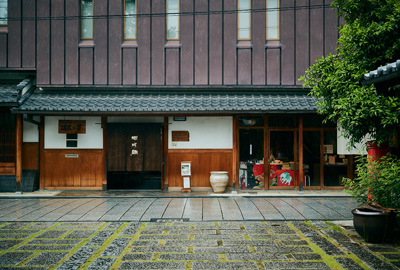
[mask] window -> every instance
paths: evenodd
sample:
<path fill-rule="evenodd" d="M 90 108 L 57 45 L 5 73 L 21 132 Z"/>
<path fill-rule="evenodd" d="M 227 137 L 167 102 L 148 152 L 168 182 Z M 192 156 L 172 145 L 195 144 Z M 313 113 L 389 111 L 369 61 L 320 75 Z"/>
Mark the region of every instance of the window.
<path fill-rule="evenodd" d="M 7 4 L 7 0 L 0 0 L 0 26 L 7 25 L 7 16 L 8 9 Z"/>
<path fill-rule="evenodd" d="M 178 13 L 180 8 L 179 5 L 179 0 L 167 0 L 167 39 L 170 40 L 179 40 L 179 20 L 180 18 Z"/>
<path fill-rule="evenodd" d="M 93 39 L 93 0 L 81 0 L 81 16 L 82 14 L 81 21 L 81 39 Z"/>
<path fill-rule="evenodd" d="M 78 145 L 78 134 L 66 134 L 66 147 L 77 147 Z"/>
<path fill-rule="evenodd" d="M 266 26 L 266 36 L 268 40 L 275 40 L 279 39 L 279 0 L 267 0 L 267 12 L 266 17 L 267 15 Z"/>
<path fill-rule="evenodd" d="M 124 13 L 125 17 L 124 22 L 124 38 L 127 39 L 136 39 L 136 0 L 124 0 L 125 5 L 124 6 Z"/>
<path fill-rule="evenodd" d="M 237 18 L 238 38 L 240 40 L 250 40 L 251 38 L 251 0 L 238 0 L 238 14 Z"/>

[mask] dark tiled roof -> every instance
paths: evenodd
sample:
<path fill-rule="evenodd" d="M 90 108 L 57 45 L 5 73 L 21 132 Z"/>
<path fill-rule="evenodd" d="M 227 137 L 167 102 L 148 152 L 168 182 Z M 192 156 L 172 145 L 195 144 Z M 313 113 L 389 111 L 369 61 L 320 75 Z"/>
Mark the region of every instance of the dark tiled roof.
<path fill-rule="evenodd" d="M 375 83 L 379 83 L 390 80 L 400 77 L 400 59 L 395 62 L 385 65 L 387 66 L 380 67 L 377 69 L 364 74 L 364 79 L 363 84 L 367 85 Z"/>
<path fill-rule="evenodd" d="M 28 112 L 57 113 L 63 112 L 106 113 L 116 112 L 121 113 L 180 113 L 184 112 L 193 113 L 213 113 L 236 112 L 258 112 L 262 111 L 281 112 L 316 112 L 315 99 L 306 95 L 276 95 L 260 93 L 181 93 L 166 92 L 148 93 L 108 93 L 73 91 L 75 92 L 43 91 L 36 90 L 34 94 L 21 106 L 17 110 L 21 112 Z"/>
<path fill-rule="evenodd" d="M 19 83 L 0 83 L 0 105 L 3 103 L 17 103 L 18 93 L 17 89 L 16 88 L 18 84 Z"/>

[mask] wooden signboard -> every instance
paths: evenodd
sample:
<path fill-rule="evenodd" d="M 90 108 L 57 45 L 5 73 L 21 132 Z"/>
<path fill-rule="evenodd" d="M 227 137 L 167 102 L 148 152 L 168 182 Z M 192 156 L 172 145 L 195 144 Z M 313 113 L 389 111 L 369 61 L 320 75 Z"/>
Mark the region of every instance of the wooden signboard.
<path fill-rule="evenodd" d="M 86 121 L 84 120 L 59 120 L 59 122 L 58 133 L 63 134 L 85 134 L 86 132 Z"/>
<path fill-rule="evenodd" d="M 189 141 L 189 132 L 187 131 L 172 131 L 172 141 Z"/>

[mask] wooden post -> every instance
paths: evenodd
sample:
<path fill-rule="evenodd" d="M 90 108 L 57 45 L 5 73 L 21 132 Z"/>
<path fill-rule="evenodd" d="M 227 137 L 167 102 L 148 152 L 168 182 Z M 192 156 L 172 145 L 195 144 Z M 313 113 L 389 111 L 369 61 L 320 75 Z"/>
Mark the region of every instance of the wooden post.
<path fill-rule="evenodd" d="M 234 191 L 235 191 L 239 188 L 238 184 L 239 185 L 238 181 L 239 177 L 238 172 L 239 174 L 239 151 L 238 146 L 239 148 L 238 139 L 238 118 L 237 116 L 233 116 L 233 150 L 232 154 L 233 154 L 232 174 L 232 186 Z"/>
<path fill-rule="evenodd" d="M 103 154 L 102 161 L 103 173 L 102 190 L 107 190 L 107 117 L 101 117 L 101 124 L 103 131 Z"/>
<path fill-rule="evenodd" d="M 167 176 L 168 174 L 168 148 L 168 117 L 164 117 L 164 121 L 162 139 L 163 139 L 162 144 L 163 142 L 162 169 L 162 178 L 161 187 L 163 191 L 165 189 L 168 190 L 169 182 L 169 180 Z"/>
<path fill-rule="evenodd" d="M 45 166 L 44 162 L 45 158 L 44 145 L 44 118 L 42 115 L 40 118 L 39 137 L 39 168 L 40 184 L 39 188 L 42 189 L 44 189 L 45 185 Z"/>
<path fill-rule="evenodd" d="M 16 192 L 18 193 L 22 193 L 22 139 L 23 141 L 22 134 L 22 115 L 17 113 L 16 118 Z"/>
<path fill-rule="evenodd" d="M 304 117 L 300 116 L 299 121 L 299 176 L 300 180 L 299 181 L 300 187 L 300 191 L 302 191 L 303 187 L 303 177 L 304 173 L 303 168 L 303 118 Z"/>

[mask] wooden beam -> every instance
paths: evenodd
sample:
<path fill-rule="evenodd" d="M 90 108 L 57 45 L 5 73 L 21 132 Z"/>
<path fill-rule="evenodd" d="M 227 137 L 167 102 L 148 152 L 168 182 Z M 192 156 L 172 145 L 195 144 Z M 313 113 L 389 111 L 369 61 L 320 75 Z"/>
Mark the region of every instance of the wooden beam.
<path fill-rule="evenodd" d="M 16 191 L 22 193 L 22 144 L 23 140 L 22 135 L 22 116 L 21 114 L 17 114 L 15 119 L 16 123 Z"/>
<path fill-rule="evenodd" d="M 107 117 L 101 117 L 101 124 L 103 131 L 103 150 L 102 163 L 103 171 L 102 190 L 107 190 Z"/>
<path fill-rule="evenodd" d="M 299 178 L 300 178 L 299 182 L 300 186 L 300 190 L 302 190 L 304 185 L 303 180 L 304 171 L 303 170 L 303 118 L 301 115 L 299 118 Z"/>

